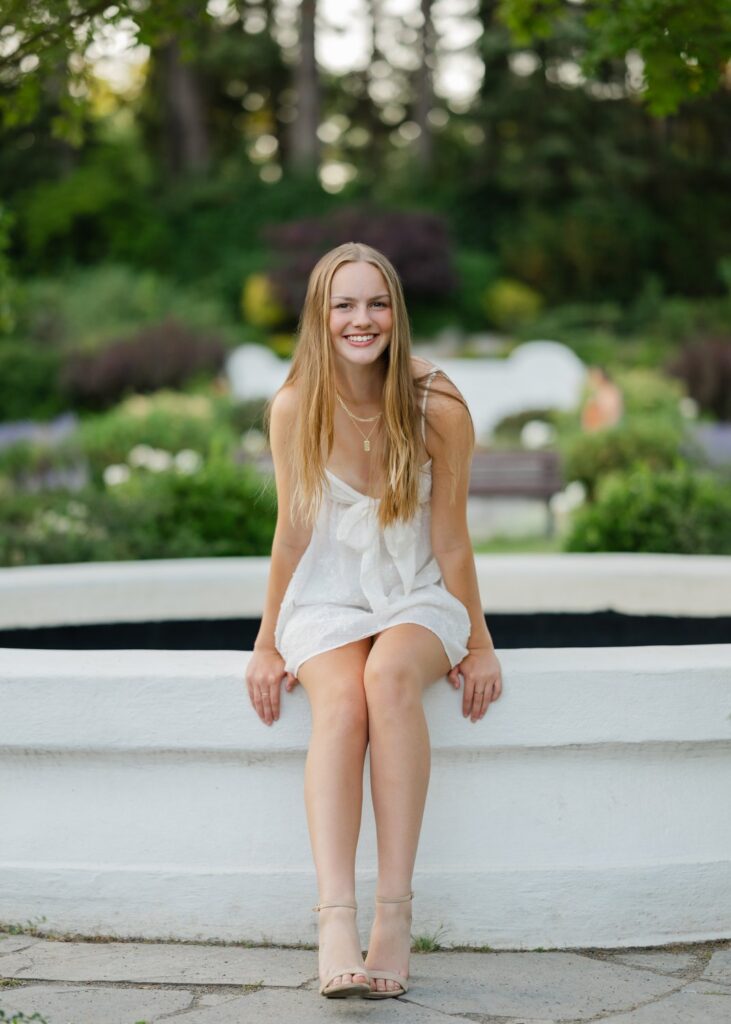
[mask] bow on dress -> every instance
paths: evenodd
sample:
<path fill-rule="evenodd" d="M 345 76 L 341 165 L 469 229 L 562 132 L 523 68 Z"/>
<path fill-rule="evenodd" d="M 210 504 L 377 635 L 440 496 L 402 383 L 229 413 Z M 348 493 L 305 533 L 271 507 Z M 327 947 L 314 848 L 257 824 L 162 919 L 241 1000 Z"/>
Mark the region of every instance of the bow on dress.
<path fill-rule="evenodd" d="M 386 548 L 393 560 L 403 585 L 404 595 L 408 595 L 413 587 L 416 569 L 415 561 L 421 511 L 421 504 L 412 522 L 398 520 L 381 530 L 377 517 L 378 499 L 363 495 L 353 501 L 353 496 L 356 492 L 337 478 L 331 476 L 334 495 L 339 501 L 349 503 L 338 524 L 336 538 L 361 555 L 360 572 L 360 581 L 363 592 L 373 611 L 381 610 L 387 606 L 388 600 L 381 572 L 379 534 L 382 534 Z"/>

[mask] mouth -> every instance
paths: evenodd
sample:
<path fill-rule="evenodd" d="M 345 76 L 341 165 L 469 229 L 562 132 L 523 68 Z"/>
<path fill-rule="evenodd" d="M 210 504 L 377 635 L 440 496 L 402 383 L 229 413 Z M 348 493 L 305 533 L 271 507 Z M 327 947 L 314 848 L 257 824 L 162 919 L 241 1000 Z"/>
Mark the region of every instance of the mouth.
<path fill-rule="evenodd" d="M 351 344 L 360 347 L 364 347 L 370 344 L 378 337 L 378 333 L 371 333 L 367 334 L 359 334 L 345 335 L 346 340 Z"/>

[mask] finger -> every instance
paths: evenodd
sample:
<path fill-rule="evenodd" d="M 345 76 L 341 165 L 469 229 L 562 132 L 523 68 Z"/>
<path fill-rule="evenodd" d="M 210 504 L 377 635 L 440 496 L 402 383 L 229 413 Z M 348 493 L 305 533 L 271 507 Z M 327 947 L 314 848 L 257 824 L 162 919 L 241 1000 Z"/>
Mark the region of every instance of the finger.
<path fill-rule="evenodd" d="M 269 689 L 270 703 L 274 720 L 278 720 L 280 709 L 280 682 L 278 681 L 275 683 L 271 684 Z"/>
<path fill-rule="evenodd" d="M 264 720 L 267 724 L 271 724 L 272 718 L 271 702 L 269 693 L 267 689 L 263 689 L 261 692 L 261 698 L 264 714 Z"/>
<path fill-rule="evenodd" d="M 484 691 L 476 690 L 473 696 L 473 700 L 470 713 L 470 717 L 472 722 L 476 721 L 479 715 L 479 709 L 481 708 Z"/>
<path fill-rule="evenodd" d="M 260 718 L 263 720 L 265 719 L 265 713 L 263 705 L 261 693 L 259 689 L 255 689 L 252 698 L 255 709 Z"/>
<path fill-rule="evenodd" d="M 483 693 L 481 701 L 477 708 L 477 717 L 482 719 L 488 709 L 492 698 L 492 688 L 489 684 Z"/>
<path fill-rule="evenodd" d="M 464 677 L 463 702 L 463 716 L 467 717 L 470 713 L 472 707 L 475 684 L 473 680 L 468 677 Z"/>

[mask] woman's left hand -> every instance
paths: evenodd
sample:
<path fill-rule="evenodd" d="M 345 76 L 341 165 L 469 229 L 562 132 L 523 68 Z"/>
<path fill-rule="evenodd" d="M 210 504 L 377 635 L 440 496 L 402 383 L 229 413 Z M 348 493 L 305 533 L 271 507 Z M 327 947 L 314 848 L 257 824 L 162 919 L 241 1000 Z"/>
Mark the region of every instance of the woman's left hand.
<path fill-rule="evenodd" d="M 498 699 L 502 691 L 501 665 L 493 647 L 472 648 L 464 659 L 447 674 L 450 681 L 458 690 L 460 673 L 464 679 L 463 708 L 463 717 L 470 715 L 473 722 L 483 717 L 491 701 Z"/>

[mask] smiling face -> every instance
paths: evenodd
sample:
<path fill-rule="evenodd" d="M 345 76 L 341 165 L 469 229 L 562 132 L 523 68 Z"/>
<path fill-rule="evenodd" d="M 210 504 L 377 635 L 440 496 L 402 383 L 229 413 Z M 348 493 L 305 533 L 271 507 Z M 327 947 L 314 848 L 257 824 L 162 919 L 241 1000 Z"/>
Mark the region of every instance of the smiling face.
<path fill-rule="evenodd" d="M 329 322 L 330 335 L 336 355 L 352 363 L 365 365 L 376 362 L 390 342 L 393 319 L 391 302 L 386 281 L 379 268 L 368 262 L 349 262 L 341 265 L 332 277 Z"/>

